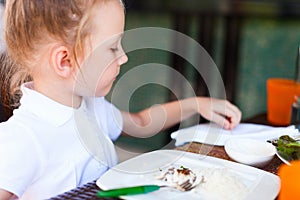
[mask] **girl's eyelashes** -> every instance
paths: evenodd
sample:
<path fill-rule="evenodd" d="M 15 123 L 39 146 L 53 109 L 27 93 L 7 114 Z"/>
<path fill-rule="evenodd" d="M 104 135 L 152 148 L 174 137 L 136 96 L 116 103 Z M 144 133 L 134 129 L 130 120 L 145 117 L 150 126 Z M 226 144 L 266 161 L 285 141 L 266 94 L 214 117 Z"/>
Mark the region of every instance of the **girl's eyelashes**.
<path fill-rule="evenodd" d="M 110 50 L 114 53 L 118 51 L 118 50 L 117 46 L 116 48 L 110 48 Z"/>

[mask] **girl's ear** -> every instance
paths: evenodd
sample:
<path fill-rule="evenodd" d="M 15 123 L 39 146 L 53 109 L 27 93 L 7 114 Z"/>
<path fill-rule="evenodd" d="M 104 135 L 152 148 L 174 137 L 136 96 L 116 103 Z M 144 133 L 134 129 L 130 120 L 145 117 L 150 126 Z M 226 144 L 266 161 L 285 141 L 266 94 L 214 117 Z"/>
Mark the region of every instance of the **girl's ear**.
<path fill-rule="evenodd" d="M 63 46 L 57 46 L 53 48 L 51 52 L 51 65 L 56 73 L 61 77 L 66 78 L 70 77 L 72 74 L 74 69 L 71 60 L 70 51 L 67 47 Z"/>

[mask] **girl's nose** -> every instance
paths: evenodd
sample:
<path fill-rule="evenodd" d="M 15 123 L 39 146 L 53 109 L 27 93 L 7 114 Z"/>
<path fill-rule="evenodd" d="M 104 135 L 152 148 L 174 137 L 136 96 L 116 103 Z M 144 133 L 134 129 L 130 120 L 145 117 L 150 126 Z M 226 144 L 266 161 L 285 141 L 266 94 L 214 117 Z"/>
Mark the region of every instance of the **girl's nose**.
<path fill-rule="evenodd" d="M 118 61 L 118 65 L 120 65 L 120 66 L 124 64 L 128 61 L 128 58 L 126 54 L 124 53 L 123 55 L 119 57 Z"/>

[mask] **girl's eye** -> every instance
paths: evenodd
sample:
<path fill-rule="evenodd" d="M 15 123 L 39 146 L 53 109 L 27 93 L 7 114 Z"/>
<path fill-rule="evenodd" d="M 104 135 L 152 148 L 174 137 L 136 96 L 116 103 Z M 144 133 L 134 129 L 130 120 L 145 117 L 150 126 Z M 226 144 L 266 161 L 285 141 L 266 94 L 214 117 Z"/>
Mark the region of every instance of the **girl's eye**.
<path fill-rule="evenodd" d="M 115 53 L 116 52 L 118 51 L 118 48 L 111 48 L 111 51 Z"/>

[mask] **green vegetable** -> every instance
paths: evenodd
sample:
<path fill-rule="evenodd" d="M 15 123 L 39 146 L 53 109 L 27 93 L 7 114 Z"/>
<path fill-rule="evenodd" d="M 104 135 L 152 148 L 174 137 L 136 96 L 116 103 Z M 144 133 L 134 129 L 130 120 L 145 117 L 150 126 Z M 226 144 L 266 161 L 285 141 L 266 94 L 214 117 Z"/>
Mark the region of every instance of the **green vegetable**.
<path fill-rule="evenodd" d="M 190 170 L 189 169 L 185 167 L 182 165 L 179 167 L 182 169 Z"/>
<path fill-rule="evenodd" d="M 280 137 L 277 142 L 277 150 L 280 155 L 286 159 L 290 161 L 292 160 L 296 160 L 300 159 L 300 143 L 289 136 L 288 135 L 284 135 Z"/>

